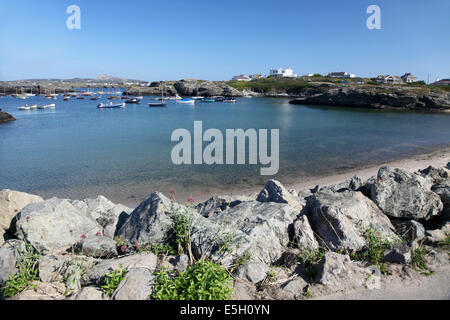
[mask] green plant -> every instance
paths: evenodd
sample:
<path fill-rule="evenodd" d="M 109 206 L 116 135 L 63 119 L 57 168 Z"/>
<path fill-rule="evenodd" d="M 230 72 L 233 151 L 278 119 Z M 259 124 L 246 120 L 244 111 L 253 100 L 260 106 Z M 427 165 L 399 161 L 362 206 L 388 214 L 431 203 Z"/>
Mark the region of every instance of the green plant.
<path fill-rule="evenodd" d="M 450 244 L 450 235 L 447 235 L 445 239 L 441 241 L 438 242 L 438 245 L 443 246 L 449 246 Z"/>
<path fill-rule="evenodd" d="M 28 242 L 24 240 L 24 250 L 18 250 L 19 254 L 16 265 L 18 272 L 15 274 L 10 276 L 0 287 L 0 297 L 13 297 L 20 293 L 26 289 L 35 281 L 39 281 L 39 275 L 38 262 L 40 255 L 38 251 Z"/>
<path fill-rule="evenodd" d="M 304 265 L 306 274 L 311 279 L 315 277 L 316 272 L 314 266 L 323 258 L 324 254 L 324 249 L 322 248 L 316 249 L 303 246 L 302 247 L 301 245 L 297 247 L 301 250 L 300 251 L 298 255 L 300 262 Z"/>
<path fill-rule="evenodd" d="M 312 298 L 313 297 L 309 289 L 309 286 L 305 287 L 305 288 L 303 292 L 303 296 L 308 299 Z"/>
<path fill-rule="evenodd" d="M 230 272 L 232 273 L 238 268 L 243 265 L 244 265 L 251 260 L 252 256 L 250 252 L 246 252 L 245 254 L 236 258 L 233 264 L 230 268 Z"/>
<path fill-rule="evenodd" d="M 417 248 L 411 252 L 411 265 L 415 270 L 420 271 L 421 271 L 426 274 L 432 272 L 428 267 L 428 263 L 426 259 L 427 252 L 425 248 L 422 243 L 419 243 Z"/>
<path fill-rule="evenodd" d="M 392 249 L 393 243 L 388 240 L 382 238 L 380 234 L 374 228 L 369 228 L 364 231 L 363 235 L 365 239 L 367 244 L 361 251 L 357 252 L 351 252 L 349 257 L 353 260 L 365 262 L 369 264 L 374 264 L 379 267 L 381 273 L 388 276 L 389 272 L 386 263 L 383 262 L 384 258 L 384 253 L 386 249 Z"/>
<path fill-rule="evenodd" d="M 177 250 L 174 249 L 171 245 L 167 244 L 156 244 L 154 245 L 150 244 L 146 244 L 141 247 L 141 251 L 150 252 L 151 252 L 157 255 L 164 254 L 172 255 L 176 255 L 177 254 Z"/>
<path fill-rule="evenodd" d="M 277 275 L 276 271 L 271 267 L 269 271 L 267 273 L 267 280 L 271 283 L 275 282 Z"/>
<path fill-rule="evenodd" d="M 154 273 L 156 277 L 154 287 L 153 299 L 160 300 L 230 300 L 233 293 L 233 282 L 231 277 L 225 268 L 218 264 L 203 259 L 198 261 L 193 265 L 188 267 L 186 271 L 181 273 L 173 273 L 164 269 Z"/>
<path fill-rule="evenodd" d="M 104 283 L 100 288 L 104 289 L 105 293 L 108 297 L 111 297 L 114 292 L 118 287 L 120 283 L 124 280 L 125 277 L 128 272 L 128 270 L 123 268 L 119 263 L 119 270 L 115 270 L 111 273 L 110 273 L 105 276 Z"/>

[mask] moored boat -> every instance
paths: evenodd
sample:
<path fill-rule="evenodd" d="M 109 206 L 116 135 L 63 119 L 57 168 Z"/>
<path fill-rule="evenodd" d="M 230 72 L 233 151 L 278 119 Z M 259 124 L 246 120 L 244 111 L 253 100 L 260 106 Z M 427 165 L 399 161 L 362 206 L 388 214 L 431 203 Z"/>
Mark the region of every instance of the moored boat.
<path fill-rule="evenodd" d="M 159 101 L 161 102 L 148 103 L 149 106 L 152 107 L 166 107 L 167 105 L 167 103 L 163 100 Z"/>
<path fill-rule="evenodd" d="M 38 108 L 37 107 L 37 105 L 24 105 L 26 106 L 22 106 L 18 108 L 19 110 L 24 111 L 34 109 Z"/>
<path fill-rule="evenodd" d="M 195 104 L 195 100 L 188 98 L 186 99 L 178 100 L 177 103 L 186 104 Z"/>
<path fill-rule="evenodd" d="M 123 108 L 125 107 L 125 103 L 113 104 L 111 101 L 109 104 L 105 104 L 101 103 L 98 105 L 97 104 L 97 108 Z"/>
<path fill-rule="evenodd" d="M 230 103 L 235 103 L 236 101 L 236 99 L 232 97 L 229 97 L 225 98 L 223 102 Z"/>
<path fill-rule="evenodd" d="M 211 98 L 205 98 L 199 101 L 202 101 L 200 102 L 208 103 L 212 103 L 216 102 L 216 100 Z"/>
<path fill-rule="evenodd" d="M 141 100 L 139 99 L 134 98 L 132 99 L 126 100 L 125 103 L 130 104 L 136 104 L 140 103 Z"/>
<path fill-rule="evenodd" d="M 42 109 L 55 108 L 55 104 L 50 104 L 48 105 L 43 105 L 37 106 L 37 109 Z"/>

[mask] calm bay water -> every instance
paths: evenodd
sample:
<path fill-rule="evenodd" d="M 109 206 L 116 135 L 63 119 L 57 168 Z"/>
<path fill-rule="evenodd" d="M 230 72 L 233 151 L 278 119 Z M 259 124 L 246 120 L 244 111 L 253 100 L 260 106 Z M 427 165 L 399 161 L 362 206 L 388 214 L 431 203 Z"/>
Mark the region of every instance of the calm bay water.
<path fill-rule="evenodd" d="M 95 107 L 101 101 L 79 100 L 72 98 L 67 102 L 36 97 L 25 100 L 3 97 L 0 101 L 0 108 L 14 115 L 18 121 L 0 125 L 0 189 L 7 188 L 40 194 L 45 197 L 54 196 L 77 198 L 91 197 L 101 194 L 124 203 L 135 203 L 156 189 L 165 192 L 170 188 L 175 188 L 179 191 L 211 193 L 232 189 L 247 188 L 262 184 L 270 178 L 259 174 L 260 165 L 214 165 L 176 166 L 172 164 L 170 156 L 174 143 L 170 141 L 172 131 L 178 128 L 185 128 L 193 132 L 193 121 L 203 120 L 203 130 L 216 127 L 224 133 L 227 128 L 280 129 L 280 170 L 276 177 L 287 184 L 293 183 L 302 177 L 330 174 L 337 170 L 395 159 L 417 152 L 420 148 L 450 143 L 450 115 L 439 113 L 392 112 L 345 108 L 308 107 L 288 104 L 288 99 L 254 98 L 250 99 L 240 98 L 235 104 L 221 103 L 206 104 L 198 102 L 194 107 L 168 102 L 167 108 L 149 108 L 147 103 L 152 99 L 146 96 L 139 105 L 129 105 L 124 109 L 101 110 Z M 26 104 L 43 104 L 56 103 L 56 110 L 19 111 L 17 107 Z"/>

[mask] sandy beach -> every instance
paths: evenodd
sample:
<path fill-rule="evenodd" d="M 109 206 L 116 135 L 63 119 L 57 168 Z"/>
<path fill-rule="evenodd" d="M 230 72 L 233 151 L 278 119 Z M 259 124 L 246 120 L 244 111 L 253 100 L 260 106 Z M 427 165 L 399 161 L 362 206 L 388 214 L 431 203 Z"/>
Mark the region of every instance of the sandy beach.
<path fill-rule="evenodd" d="M 293 184 L 284 184 L 286 188 L 298 191 L 302 189 L 314 188 L 317 185 L 323 186 L 330 185 L 342 182 L 356 175 L 360 177 L 364 181 L 373 176 L 376 176 L 378 171 L 381 166 L 389 166 L 404 169 L 413 172 L 430 166 L 439 167 L 445 167 L 450 160 L 450 146 L 447 146 L 428 152 L 417 154 L 403 159 L 390 161 L 364 167 L 347 170 L 332 175 L 311 177 L 299 178 L 303 181 Z M 196 202 L 204 201 L 215 195 L 230 195 L 235 194 L 248 195 L 260 192 L 264 185 L 259 187 L 244 189 L 237 189 L 229 192 L 214 194 L 208 193 L 180 193 L 177 195 L 178 201 L 183 203 L 187 201 L 179 199 L 186 199 L 193 196 Z M 135 204 L 129 203 L 129 205 L 135 206 Z"/>

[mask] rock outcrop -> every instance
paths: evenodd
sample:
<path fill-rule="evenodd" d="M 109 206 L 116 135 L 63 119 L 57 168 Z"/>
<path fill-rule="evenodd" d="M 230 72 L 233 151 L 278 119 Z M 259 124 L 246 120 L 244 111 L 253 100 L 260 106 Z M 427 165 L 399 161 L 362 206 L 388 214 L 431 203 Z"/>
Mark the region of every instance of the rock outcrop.
<path fill-rule="evenodd" d="M 0 108 L 0 124 L 16 120 L 13 116 L 6 112 L 3 111 L 2 112 Z"/>
<path fill-rule="evenodd" d="M 316 271 L 315 282 L 322 284 L 328 287 L 332 287 L 344 289 L 346 287 L 362 287 L 365 281 L 366 274 L 365 269 L 359 266 L 354 262 L 352 262 L 349 256 L 340 254 L 333 252 L 327 252 L 316 267 Z"/>
<path fill-rule="evenodd" d="M 374 229 L 384 238 L 393 240 L 398 238 L 393 231 L 394 228 L 388 218 L 378 208 L 372 201 L 359 192 L 334 192 L 330 190 L 324 190 L 315 194 L 309 199 L 308 204 L 309 218 L 314 232 L 318 234 L 318 238 L 330 249 L 336 251 L 344 249 L 356 251 L 361 250 L 367 243 L 364 234 L 369 229 Z"/>
<path fill-rule="evenodd" d="M 431 185 L 426 179 L 421 176 L 404 170 L 387 167 L 383 167 L 379 169 L 376 183 L 372 185 L 371 194 L 371 198 L 386 215 L 396 218 L 405 218 L 417 220 L 422 219 L 429 219 L 439 214 L 443 209 L 443 205 L 438 195 L 431 191 Z"/>
<path fill-rule="evenodd" d="M 10 229 L 11 223 L 21 210 L 29 204 L 43 201 L 44 199 L 39 196 L 21 192 L 6 189 L 0 190 L 0 227 L 6 231 Z"/>
<path fill-rule="evenodd" d="M 384 108 L 428 110 L 450 109 L 450 93 L 446 92 L 421 90 L 417 88 L 374 86 L 363 86 L 328 84 L 325 83 L 321 84 L 314 84 L 304 87 L 294 93 L 301 97 L 289 102 L 293 104 L 312 105 L 323 105 L 353 107 L 359 107 L 380 109 Z"/>
<path fill-rule="evenodd" d="M 200 80 L 190 79 L 184 79 L 186 80 L 181 80 L 175 83 L 174 86 L 179 94 L 182 96 L 242 96 L 241 92 L 222 82 L 217 82 Z"/>
<path fill-rule="evenodd" d="M 41 251 L 55 251 L 67 249 L 84 239 L 92 237 L 102 233 L 102 227 L 94 220 L 84 214 L 73 206 L 69 200 L 54 198 L 41 202 L 31 203 L 22 210 L 16 225 L 18 231 L 19 237 L 25 239 L 29 242 L 37 249 Z"/>
<path fill-rule="evenodd" d="M 165 96 L 173 96 L 177 94 L 181 96 L 230 96 L 239 97 L 244 95 L 241 91 L 237 90 L 223 82 L 219 81 L 213 81 L 190 79 L 185 79 L 178 81 L 165 81 L 155 82 L 150 85 L 150 87 L 131 87 L 123 94 L 128 95 L 162 96 L 162 89 Z"/>

